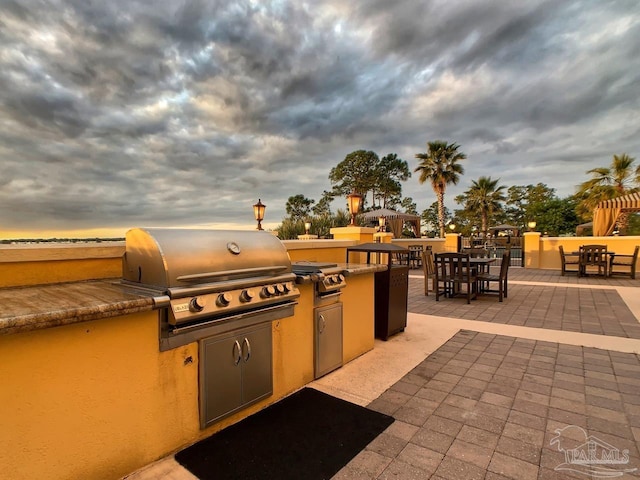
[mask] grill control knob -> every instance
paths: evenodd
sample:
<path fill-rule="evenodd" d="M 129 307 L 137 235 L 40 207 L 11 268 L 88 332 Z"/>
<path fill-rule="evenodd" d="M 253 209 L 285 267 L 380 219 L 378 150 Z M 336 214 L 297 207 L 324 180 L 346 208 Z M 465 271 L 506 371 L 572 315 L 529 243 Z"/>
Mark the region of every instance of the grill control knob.
<path fill-rule="evenodd" d="M 216 302 L 217 305 L 221 307 L 225 307 L 229 305 L 232 299 L 232 298 L 231 294 L 227 293 L 223 293 L 219 295 L 218 296 Z"/>
<path fill-rule="evenodd" d="M 275 289 L 278 294 L 282 294 L 285 293 L 285 288 L 284 284 L 276 284 L 275 287 Z"/>
<path fill-rule="evenodd" d="M 328 283 L 332 285 L 336 283 L 337 283 L 337 276 L 333 275 L 332 275 L 328 277 Z"/>
<path fill-rule="evenodd" d="M 285 293 L 291 291 L 291 283 L 289 282 L 283 284 L 284 291 Z"/>
<path fill-rule="evenodd" d="M 203 310 L 206 304 L 204 298 L 200 297 L 196 297 L 192 298 L 189 304 L 189 310 L 192 312 L 199 312 Z"/>
<path fill-rule="evenodd" d="M 255 297 L 255 293 L 254 290 L 250 289 L 246 289 L 245 291 L 244 289 L 240 295 L 240 300 L 245 303 L 249 302 Z"/>
<path fill-rule="evenodd" d="M 263 288 L 260 295 L 261 295 L 262 298 L 267 298 L 276 294 L 274 286 L 270 286 L 272 285 L 264 287 Z"/>
<path fill-rule="evenodd" d="M 337 277 L 338 283 L 341 283 L 345 281 L 345 278 L 343 274 L 338 274 Z"/>

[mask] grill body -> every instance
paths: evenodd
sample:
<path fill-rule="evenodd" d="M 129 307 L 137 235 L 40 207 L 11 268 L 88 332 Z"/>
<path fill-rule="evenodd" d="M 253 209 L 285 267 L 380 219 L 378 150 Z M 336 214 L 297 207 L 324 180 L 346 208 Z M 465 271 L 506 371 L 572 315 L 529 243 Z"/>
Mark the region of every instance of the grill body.
<path fill-rule="evenodd" d="M 293 315 L 293 308 L 300 294 L 295 284 L 296 278 L 286 249 L 278 238 L 266 232 L 224 230 L 171 229 L 163 228 L 135 228 L 126 233 L 123 261 L 123 282 L 155 294 L 164 307 L 161 313 L 161 350 L 172 348 L 214 334 L 222 333 L 255 324 Z"/>

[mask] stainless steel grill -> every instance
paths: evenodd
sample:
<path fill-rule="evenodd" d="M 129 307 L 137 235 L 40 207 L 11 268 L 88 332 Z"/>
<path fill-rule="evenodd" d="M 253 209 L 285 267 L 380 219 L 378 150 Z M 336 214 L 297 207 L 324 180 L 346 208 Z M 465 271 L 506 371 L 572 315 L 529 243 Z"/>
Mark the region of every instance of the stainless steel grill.
<path fill-rule="evenodd" d="M 161 323 L 161 349 L 172 348 L 209 335 L 266 321 L 293 315 L 293 308 L 300 294 L 295 284 L 296 279 L 287 251 L 278 238 L 267 232 L 215 230 L 175 229 L 145 229 L 138 228 L 127 231 L 123 261 L 123 282 L 153 292 L 159 304 L 166 307 Z"/>

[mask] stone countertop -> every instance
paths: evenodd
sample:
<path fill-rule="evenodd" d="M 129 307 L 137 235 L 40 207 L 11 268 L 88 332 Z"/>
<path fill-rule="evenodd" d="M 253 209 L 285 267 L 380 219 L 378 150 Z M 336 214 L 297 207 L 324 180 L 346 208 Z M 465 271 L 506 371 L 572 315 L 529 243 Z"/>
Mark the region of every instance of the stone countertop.
<path fill-rule="evenodd" d="M 114 279 L 7 288 L 0 289 L 0 303 L 2 307 L 0 314 L 0 335 L 12 334 L 134 313 L 153 310 L 155 305 L 154 296 L 133 289 L 119 283 L 120 279 Z"/>
<path fill-rule="evenodd" d="M 386 271 L 389 267 L 385 264 L 367 264 L 345 263 L 339 263 L 337 268 L 342 268 L 344 276 L 348 276 Z"/>
<path fill-rule="evenodd" d="M 12 334 L 135 313 L 152 310 L 157 307 L 153 293 L 136 289 L 120 283 L 120 279 L 107 279 L 65 283 L 19 287 L 0 288 L 0 335 Z M 355 264 L 338 264 L 345 276 L 351 276 L 387 270 L 387 265 L 371 264 Z"/>
<path fill-rule="evenodd" d="M 388 270 L 387 264 L 370 264 L 348 263 L 335 263 L 336 267 L 331 267 L 330 269 L 332 273 L 339 273 L 335 271 L 338 270 L 346 277 L 365 274 L 369 274 Z M 317 281 L 324 276 L 313 273 L 309 274 L 297 274 L 296 284 L 309 284 Z"/>

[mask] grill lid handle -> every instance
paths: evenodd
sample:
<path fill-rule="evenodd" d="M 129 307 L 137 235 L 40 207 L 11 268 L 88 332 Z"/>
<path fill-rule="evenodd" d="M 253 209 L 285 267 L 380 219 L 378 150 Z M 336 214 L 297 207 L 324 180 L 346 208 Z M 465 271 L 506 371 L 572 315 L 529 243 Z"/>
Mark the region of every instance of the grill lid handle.
<path fill-rule="evenodd" d="M 261 267 L 230 270 L 225 271 L 207 272 L 179 276 L 175 279 L 179 281 L 201 281 L 204 279 L 213 279 L 232 276 L 246 275 L 269 274 L 286 270 L 290 267 L 283 265 L 274 265 L 276 266 Z"/>

